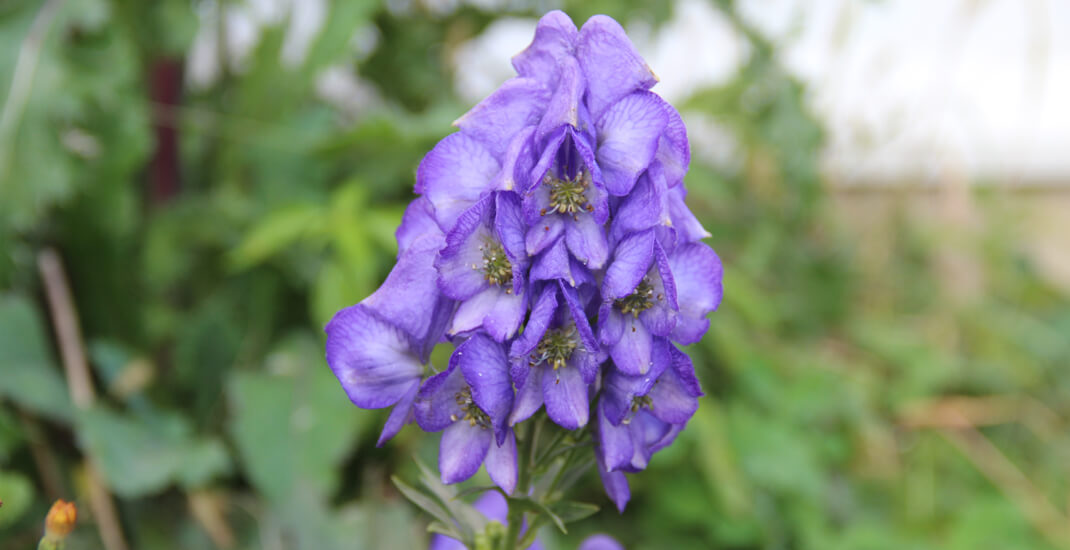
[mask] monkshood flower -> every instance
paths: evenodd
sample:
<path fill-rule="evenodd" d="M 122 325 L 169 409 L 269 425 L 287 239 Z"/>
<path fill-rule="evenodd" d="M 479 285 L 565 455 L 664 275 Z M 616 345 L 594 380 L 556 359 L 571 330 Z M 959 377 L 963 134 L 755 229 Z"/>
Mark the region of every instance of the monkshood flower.
<path fill-rule="evenodd" d="M 511 528 L 499 535 L 521 541 L 519 528 L 564 494 L 556 482 L 575 483 L 584 454 L 593 449 L 606 492 L 622 511 L 630 496 L 626 475 L 643 470 L 657 451 L 672 443 L 696 410 L 701 391 L 689 357 L 675 346 L 698 342 L 710 326 L 706 316 L 718 307 L 722 296 L 720 258 L 701 240 L 710 236 L 685 203 L 684 178 L 691 160 L 685 126 L 677 111 L 650 89 L 658 82 L 618 24 L 607 16 L 593 16 L 579 29 L 559 10 L 541 18 L 532 43 L 512 60 L 518 74 L 454 122 L 458 130 L 440 141 L 424 158 L 416 173 L 416 194 L 397 231 L 398 261 L 380 289 L 358 304 L 339 311 L 327 326 L 327 360 L 351 400 L 361 408 L 393 407 L 379 440 L 380 445 L 413 420 L 423 431 L 440 432 L 439 474 L 446 485 L 467 480 L 483 468 L 509 498 Z M 432 506 L 444 530 L 472 545 L 477 528 Z M 444 370 L 429 363 L 433 347 L 455 346 Z M 584 548 L 618 548 L 598 538 Z M 559 468 L 553 482 L 531 479 Z"/>
<path fill-rule="evenodd" d="M 630 376 L 616 369 L 609 370 L 604 377 L 604 387 L 597 407 L 596 452 L 599 467 L 607 492 L 621 511 L 630 497 L 624 472 L 634 473 L 646 468 L 652 455 L 672 442 L 697 410 L 699 397 L 703 395 L 690 358 L 665 339 L 659 338 L 654 342 L 655 368 L 645 376 Z"/>
<path fill-rule="evenodd" d="M 515 340 L 510 350 L 512 365 L 512 379 L 518 390 L 516 405 L 509 418 L 510 426 L 531 417 L 544 403 L 550 419 L 563 428 L 574 430 L 586 425 L 589 417 L 589 388 L 596 378 L 602 359 L 592 330 L 588 323 L 582 299 L 576 289 L 560 281 L 543 286 L 534 306 L 523 334 Z"/>
<path fill-rule="evenodd" d="M 459 345 L 451 357 L 447 370 L 428 378 L 419 391 L 415 405 L 415 419 L 422 429 L 431 432 L 443 430 L 439 454 L 439 467 L 444 483 L 454 483 L 468 479 L 477 472 L 485 461 L 490 478 L 507 493 L 513 493 L 517 480 L 516 441 L 512 430 L 505 421 L 513 405 L 514 395 L 509 376 L 505 351 L 500 344 L 481 334 L 477 334 Z"/>

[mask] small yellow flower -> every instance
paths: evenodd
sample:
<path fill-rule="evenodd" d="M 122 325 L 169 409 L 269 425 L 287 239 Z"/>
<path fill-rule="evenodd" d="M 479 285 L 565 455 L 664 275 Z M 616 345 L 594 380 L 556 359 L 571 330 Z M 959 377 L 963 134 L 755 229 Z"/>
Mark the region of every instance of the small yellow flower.
<path fill-rule="evenodd" d="M 61 499 L 55 502 L 48 513 L 45 526 L 46 536 L 49 536 L 61 539 L 66 537 L 74 528 L 77 516 L 77 510 L 74 503 L 65 501 Z"/>

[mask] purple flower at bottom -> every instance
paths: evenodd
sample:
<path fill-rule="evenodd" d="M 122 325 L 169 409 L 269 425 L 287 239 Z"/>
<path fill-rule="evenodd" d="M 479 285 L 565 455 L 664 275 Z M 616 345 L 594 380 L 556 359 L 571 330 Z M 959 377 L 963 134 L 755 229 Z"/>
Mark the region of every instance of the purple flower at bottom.
<path fill-rule="evenodd" d="M 544 403 L 551 420 L 568 430 L 577 429 L 587 424 L 589 417 L 588 387 L 595 381 L 601 357 L 577 290 L 560 282 L 545 284 L 538 296 L 523 334 L 514 342 L 510 350 L 513 380 L 518 389 L 516 404 L 509 418 L 509 424 L 513 425 L 532 416 Z"/>
<path fill-rule="evenodd" d="M 490 520 L 507 525 L 508 504 L 505 498 L 498 491 L 486 491 L 472 506 Z M 429 550 L 466 550 L 465 546 L 455 539 L 439 534 L 432 536 Z M 541 542 L 537 537 L 527 550 L 540 550 L 544 548 Z"/>
<path fill-rule="evenodd" d="M 416 421 L 424 431 L 443 431 L 439 454 L 439 467 L 443 483 L 454 483 L 466 480 L 476 473 L 484 462 L 492 480 L 507 493 L 512 493 L 517 481 L 516 442 L 512 429 L 506 425 L 506 418 L 513 405 L 513 391 L 504 351 L 500 345 L 484 335 L 477 334 L 458 346 L 451 357 L 448 369 L 427 379 L 417 394 L 414 409 Z"/>
<path fill-rule="evenodd" d="M 496 491 L 486 491 L 472 506 L 490 520 L 507 525 L 508 504 L 505 498 Z M 604 534 L 595 534 L 583 540 L 577 550 L 624 550 L 624 547 L 611 537 Z M 465 546 L 455 539 L 436 533 L 432 538 L 428 550 L 466 550 Z M 540 540 L 536 537 L 533 543 L 525 550 L 543 550 L 544 546 Z M 522 530 L 522 534 L 526 531 L 526 527 Z"/>
<path fill-rule="evenodd" d="M 624 546 L 608 535 L 602 534 L 595 534 L 585 539 L 580 545 L 577 550 L 624 550 Z"/>

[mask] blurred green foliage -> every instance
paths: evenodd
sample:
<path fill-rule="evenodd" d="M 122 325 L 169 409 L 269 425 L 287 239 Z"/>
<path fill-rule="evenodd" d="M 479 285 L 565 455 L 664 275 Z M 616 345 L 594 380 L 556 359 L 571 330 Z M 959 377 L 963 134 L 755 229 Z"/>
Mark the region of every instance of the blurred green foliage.
<path fill-rule="evenodd" d="M 437 439 L 408 430 L 383 449 L 373 447 L 383 416 L 351 407 L 322 360 L 322 326 L 334 311 L 362 299 L 380 283 L 394 261 L 393 231 L 410 196 L 414 167 L 466 107 L 453 95 L 449 51 L 502 15 L 538 16 L 529 6 L 491 12 L 466 5 L 443 13 L 417 3 L 330 0 L 325 25 L 298 66 L 283 65 L 285 22 L 267 27 L 240 70 L 224 62 L 218 81 L 202 90 L 167 81 L 168 69 L 189 52 L 199 26 L 220 18 L 196 13 L 188 0 L 10 1 L 0 7 L 0 334 L 0 541 L 5 549 L 31 546 L 52 497 L 74 497 L 88 511 L 83 458 L 90 455 L 117 499 L 125 533 L 135 548 L 208 548 L 232 538 L 238 548 L 419 548 L 426 524 L 388 482 L 391 474 L 414 479 L 414 453 L 433 463 Z M 691 347 L 708 396 L 682 438 L 633 480 L 633 502 L 621 517 L 609 506 L 552 543 L 568 549 L 589 532 L 608 531 L 634 549 L 1066 549 L 1070 399 L 1070 307 L 1064 295 L 1038 277 L 1000 220 L 966 235 L 919 223 L 893 193 L 884 202 L 891 214 L 868 236 L 854 230 L 827 194 L 817 166 L 824 133 L 805 107 L 805 90 L 777 63 L 777 48 L 738 20 L 730 1 L 717 4 L 750 45 L 750 56 L 729 84 L 694 94 L 680 109 L 707 114 L 731 135 L 738 148 L 734 166 L 717 166 L 696 154 L 688 177 L 689 203 L 713 235 L 709 241 L 725 261 L 725 300 L 705 341 Z M 65 261 L 98 390 L 97 404 L 78 413 L 70 403 L 35 258 L 45 247 L 56 247 Z M 323 99 L 316 86 L 324 68 L 352 67 L 380 98 L 354 113 Z M 577 21 L 595 12 L 656 25 L 671 16 L 670 3 L 575 0 L 564 6 Z M 984 283 L 973 292 L 961 293 L 948 258 L 966 258 Z M 949 402 L 980 410 L 986 426 L 961 430 Z M 356 52 L 350 39 L 357 28 L 374 28 L 379 39 L 369 52 Z M 589 476 L 578 499 L 606 503 L 596 476 Z M 101 547 L 91 522 L 85 522 L 74 540 L 82 548 Z M 163 163 L 165 132 L 177 138 L 177 160 Z M 999 197 L 968 196 L 987 212 L 999 212 Z M 179 102 L 159 94 L 171 86 Z"/>

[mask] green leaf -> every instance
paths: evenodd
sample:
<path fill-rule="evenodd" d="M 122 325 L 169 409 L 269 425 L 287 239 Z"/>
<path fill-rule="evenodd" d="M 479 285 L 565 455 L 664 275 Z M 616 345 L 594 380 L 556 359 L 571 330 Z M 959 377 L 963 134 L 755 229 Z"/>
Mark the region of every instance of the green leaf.
<path fill-rule="evenodd" d="M 228 256 L 228 261 L 233 269 L 240 271 L 260 263 L 277 254 L 287 247 L 323 227 L 323 211 L 316 205 L 299 204 L 283 208 L 266 216 L 250 230 L 242 241 Z"/>
<path fill-rule="evenodd" d="M 309 337 L 297 337 L 283 343 L 269 358 L 267 372 L 237 372 L 232 374 L 228 383 L 227 393 L 233 414 L 229 428 L 236 443 L 246 472 L 252 483 L 275 502 L 285 501 L 297 491 L 306 491 L 324 500 L 336 489 L 340 464 L 361 434 L 364 423 L 375 416 L 355 410 L 340 387 L 337 380 L 324 363 L 320 343 Z"/>
<path fill-rule="evenodd" d="M 454 520 L 447 510 L 438 502 L 432 497 L 405 483 L 401 479 L 396 476 L 391 476 L 391 480 L 397 488 L 407 499 L 442 523 L 445 526 L 453 526 Z M 449 535 L 460 540 L 464 540 L 458 532 L 456 535 Z"/>
<path fill-rule="evenodd" d="M 36 413 L 55 420 L 68 422 L 73 414 L 66 387 L 50 353 L 44 334 L 40 317 L 29 301 L 16 294 L 0 295 L 0 373 L 0 395 Z"/>
<path fill-rule="evenodd" d="M 587 503 L 572 501 L 561 501 L 550 505 L 550 510 L 566 524 L 584 519 L 598 512 L 600 508 L 596 505 Z"/>
<path fill-rule="evenodd" d="M 193 437 L 187 420 L 176 414 L 166 413 L 137 418 L 119 413 L 103 406 L 96 406 L 78 415 L 79 436 L 88 454 L 95 459 L 109 485 L 117 494 L 127 497 L 138 497 L 158 492 L 177 481 L 191 487 L 201 485 L 229 469 L 229 461 L 220 442 L 216 440 L 198 440 Z"/>

